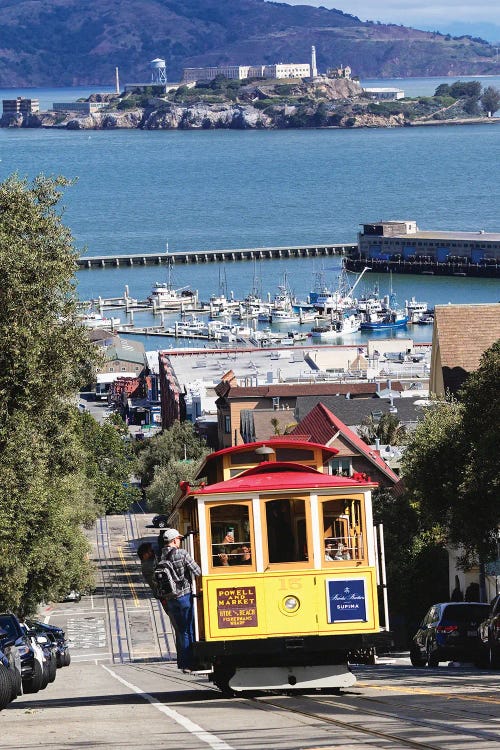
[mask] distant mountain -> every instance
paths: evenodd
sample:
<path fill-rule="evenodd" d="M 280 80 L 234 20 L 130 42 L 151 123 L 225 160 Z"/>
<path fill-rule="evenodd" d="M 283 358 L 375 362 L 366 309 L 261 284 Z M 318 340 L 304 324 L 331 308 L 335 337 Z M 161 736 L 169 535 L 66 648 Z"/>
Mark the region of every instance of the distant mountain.
<path fill-rule="evenodd" d="M 148 61 L 158 56 L 166 59 L 169 80 L 178 80 L 184 66 L 214 65 L 221 63 L 267 63 L 283 61 L 298 62 L 309 61 L 311 44 L 316 45 L 319 68 L 324 70 L 327 66 L 350 65 L 354 73 L 362 77 L 378 77 L 483 74 L 498 72 L 494 47 L 486 43 L 469 39 L 456 40 L 442 35 L 398 26 L 366 22 L 337 10 L 250 0 L 2 0 L 0 16 L 0 86 L 19 86 L 113 84 L 115 66 L 119 67 L 122 82 L 148 80 Z"/>

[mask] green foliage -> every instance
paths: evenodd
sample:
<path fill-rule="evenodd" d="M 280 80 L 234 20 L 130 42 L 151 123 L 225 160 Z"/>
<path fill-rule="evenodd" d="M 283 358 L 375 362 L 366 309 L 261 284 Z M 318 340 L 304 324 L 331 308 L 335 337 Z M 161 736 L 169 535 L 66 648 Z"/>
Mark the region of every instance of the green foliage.
<path fill-rule="evenodd" d="M 176 423 L 171 428 L 136 446 L 137 456 L 137 463 L 136 472 L 141 481 L 142 487 L 147 488 L 153 481 L 157 467 L 168 467 L 174 463 L 187 460 L 197 461 L 206 454 L 205 444 L 195 433 L 192 423 L 188 422 Z"/>
<path fill-rule="evenodd" d="M 85 471 L 89 485 L 92 489 L 96 502 L 103 513 L 117 513 L 128 509 L 139 497 L 138 491 L 129 485 L 129 479 L 133 467 L 131 463 L 134 457 L 129 442 L 124 440 L 127 430 L 125 424 L 119 415 L 115 415 L 101 425 L 88 413 L 80 414 L 79 439 L 85 451 Z"/>
<path fill-rule="evenodd" d="M 416 624 L 432 603 L 448 598 L 448 575 L 447 554 L 439 534 L 435 530 L 428 532 L 423 531 L 417 507 L 410 500 L 408 495 L 396 496 L 389 490 L 374 491 L 373 501 L 374 523 L 384 525 L 384 540 L 391 629 L 395 631 L 400 645 L 406 645 L 408 639 L 413 634 Z"/>
<path fill-rule="evenodd" d="M 134 98 L 129 98 L 125 99 L 122 99 L 118 102 L 117 107 L 118 110 L 123 111 L 134 109 L 138 106 L 137 100 Z"/>
<path fill-rule="evenodd" d="M 388 445 L 401 445 L 405 443 L 407 438 L 406 428 L 402 424 L 396 414 L 386 413 L 381 416 L 380 420 L 376 421 L 371 415 L 363 419 L 361 426 L 358 429 L 358 433 L 364 442 L 370 445 L 374 444 L 376 439 L 379 439 L 381 444 Z"/>
<path fill-rule="evenodd" d="M 497 458 L 500 441 L 500 407 L 498 396 L 500 385 L 500 341 L 484 353 L 479 369 L 469 376 L 457 402 L 439 402 L 427 415 L 423 423 L 418 426 L 403 457 L 403 464 L 407 486 L 413 500 L 418 503 L 422 518 L 428 527 L 439 523 L 447 542 L 464 548 L 463 564 L 466 568 L 478 560 L 485 561 L 495 558 L 497 529 L 500 523 L 500 471 Z"/>
<path fill-rule="evenodd" d="M 24 613 L 32 611 L 41 600 L 57 596 L 76 584 L 83 589 L 92 578 L 87 555 L 87 544 L 80 525 L 90 523 L 96 515 L 93 493 L 87 486 L 84 468 L 85 459 L 77 435 L 78 411 L 70 404 L 75 392 L 91 379 L 97 355 L 83 328 L 76 320 L 76 301 L 73 283 L 76 255 L 70 233 L 62 224 L 57 205 L 67 180 L 38 177 L 31 184 L 13 175 L 0 185 L 0 269 L 2 280 L 0 288 L 0 452 L 2 459 L 0 482 L 0 609 L 9 608 Z"/>
<path fill-rule="evenodd" d="M 485 88 L 481 96 L 481 104 L 484 110 L 493 114 L 500 109 L 500 91 L 497 87 L 490 86 Z"/>

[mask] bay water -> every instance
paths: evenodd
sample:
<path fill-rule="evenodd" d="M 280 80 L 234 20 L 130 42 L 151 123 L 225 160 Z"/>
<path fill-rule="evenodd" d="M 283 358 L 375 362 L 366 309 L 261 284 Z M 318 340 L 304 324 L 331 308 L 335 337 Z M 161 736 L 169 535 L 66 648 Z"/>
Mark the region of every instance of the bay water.
<path fill-rule="evenodd" d="M 354 242 L 360 223 L 389 219 L 415 219 L 421 229 L 500 232 L 499 209 L 500 126 L 496 125 L 465 125 L 394 129 L 251 131 L 118 131 L 0 130 L 0 180 L 15 172 L 31 178 L 40 172 L 77 179 L 64 195 L 64 221 L 72 229 L 78 248 L 91 255 L 165 251 L 167 244 L 171 251 L 270 246 L 317 243 Z M 302 299 L 313 286 L 314 274 L 323 269 L 330 285 L 334 286 L 340 259 L 295 259 L 259 262 L 227 262 L 223 264 L 178 265 L 175 269 L 175 284 L 199 289 L 201 300 L 216 292 L 222 279 L 237 297 L 248 295 L 255 277 L 264 292 L 274 293 L 285 271 L 295 293 Z M 500 281 L 394 275 L 391 282 L 400 304 L 413 295 L 431 305 L 452 302 L 491 302 L 500 300 Z M 78 289 L 81 299 L 119 296 L 127 283 L 131 295 L 144 300 L 156 280 L 166 280 L 164 267 L 123 267 L 78 272 Z M 381 294 L 389 292 L 390 279 L 385 275 L 366 274 L 365 290 L 378 280 Z M 416 339 L 429 340 L 427 327 L 412 327 L 411 333 Z M 148 339 L 148 348 L 164 347 L 164 339 Z M 393 82 L 405 89 L 405 81 Z"/>

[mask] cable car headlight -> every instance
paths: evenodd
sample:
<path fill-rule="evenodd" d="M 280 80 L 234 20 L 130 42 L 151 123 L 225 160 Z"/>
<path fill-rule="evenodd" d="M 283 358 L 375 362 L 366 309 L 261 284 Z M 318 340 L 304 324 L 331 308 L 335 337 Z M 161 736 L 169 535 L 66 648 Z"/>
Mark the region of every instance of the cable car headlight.
<path fill-rule="evenodd" d="M 295 613 L 299 609 L 300 605 L 300 600 L 295 596 L 291 595 L 284 598 L 282 603 L 284 611 L 290 614 Z"/>

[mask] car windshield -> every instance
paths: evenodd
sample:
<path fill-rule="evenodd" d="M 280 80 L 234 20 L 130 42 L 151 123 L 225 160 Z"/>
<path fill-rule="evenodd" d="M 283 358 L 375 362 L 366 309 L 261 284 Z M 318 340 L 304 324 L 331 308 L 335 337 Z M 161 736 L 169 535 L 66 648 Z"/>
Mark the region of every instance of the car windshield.
<path fill-rule="evenodd" d="M 443 613 L 443 619 L 449 620 L 460 623 L 464 623 L 473 620 L 481 620 L 486 618 L 489 611 L 489 606 L 486 604 L 456 604 L 458 605 L 447 606 Z"/>
<path fill-rule="evenodd" d="M 0 626 L 7 632 L 7 636 L 3 636 L 4 638 L 8 636 L 8 637 L 15 640 L 18 636 L 18 634 L 14 624 L 8 617 L 4 618 L 0 617 Z"/>

